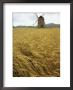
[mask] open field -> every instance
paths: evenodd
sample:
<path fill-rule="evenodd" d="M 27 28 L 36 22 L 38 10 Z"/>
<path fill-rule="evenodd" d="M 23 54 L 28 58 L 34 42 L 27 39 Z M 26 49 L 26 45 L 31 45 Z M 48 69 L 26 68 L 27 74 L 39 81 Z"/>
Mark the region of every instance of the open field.
<path fill-rule="evenodd" d="M 13 76 L 16 77 L 59 77 L 60 75 L 60 28 L 13 28 Z"/>

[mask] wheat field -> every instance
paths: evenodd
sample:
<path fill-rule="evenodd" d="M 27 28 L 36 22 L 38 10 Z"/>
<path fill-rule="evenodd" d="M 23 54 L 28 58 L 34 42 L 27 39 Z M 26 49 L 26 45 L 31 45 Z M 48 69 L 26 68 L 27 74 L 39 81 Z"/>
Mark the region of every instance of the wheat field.
<path fill-rule="evenodd" d="M 60 77 L 60 28 L 56 27 L 52 28 L 24 28 L 20 27 L 18 28 L 13 28 L 13 76 L 16 77 Z"/>

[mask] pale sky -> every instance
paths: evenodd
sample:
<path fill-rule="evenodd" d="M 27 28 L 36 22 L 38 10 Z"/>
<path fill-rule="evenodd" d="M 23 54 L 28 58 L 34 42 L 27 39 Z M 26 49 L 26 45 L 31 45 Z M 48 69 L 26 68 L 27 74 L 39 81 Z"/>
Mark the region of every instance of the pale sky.
<path fill-rule="evenodd" d="M 37 21 L 37 17 L 36 14 L 39 16 L 42 15 L 44 17 L 44 20 L 45 20 L 45 24 L 49 24 L 50 23 L 60 24 L 60 13 L 44 13 L 44 12 L 43 13 L 36 13 L 36 14 L 35 13 L 25 13 L 25 12 L 14 12 L 12 16 L 12 23 L 13 23 L 13 26 L 33 26 L 33 23 L 35 27 L 37 25 L 37 22 L 36 21 Z M 36 22 L 36 23 L 35 22 Z M 35 24 L 34 24 L 35 23 Z"/>

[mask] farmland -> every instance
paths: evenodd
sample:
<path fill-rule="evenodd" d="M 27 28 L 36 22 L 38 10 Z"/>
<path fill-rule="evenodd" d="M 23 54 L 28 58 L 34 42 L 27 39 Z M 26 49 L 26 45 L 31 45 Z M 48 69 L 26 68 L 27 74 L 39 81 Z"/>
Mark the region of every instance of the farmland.
<path fill-rule="evenodd" d="M 33 28 L 15 27 L 17 28 L 13 28 L 13 76 L 16 77 L 59 77 L 60 75 L 60 28 L 55 27 L 53 28 Z"/>

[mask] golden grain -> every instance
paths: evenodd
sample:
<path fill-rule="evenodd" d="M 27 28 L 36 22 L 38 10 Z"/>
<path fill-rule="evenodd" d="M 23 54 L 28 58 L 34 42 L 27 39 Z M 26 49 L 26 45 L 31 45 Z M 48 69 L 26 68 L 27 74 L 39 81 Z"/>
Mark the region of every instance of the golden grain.
<path fill-rule="evenodd" d="M 16 77 L 50 77 L 54 76 L 59 77 L 60 75 L 60 28 L 13 28 L 13 76 Z"/>

